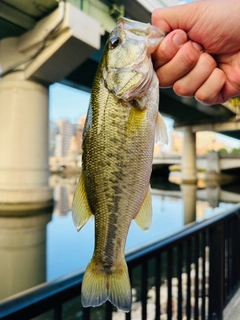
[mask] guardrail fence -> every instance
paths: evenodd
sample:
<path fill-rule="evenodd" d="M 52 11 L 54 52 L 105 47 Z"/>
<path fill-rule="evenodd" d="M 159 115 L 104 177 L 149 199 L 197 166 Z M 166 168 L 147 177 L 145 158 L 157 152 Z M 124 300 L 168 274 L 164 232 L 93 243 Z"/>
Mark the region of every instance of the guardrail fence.
<path fill-rule="evenodd" d="M 119 311 L 109 303 L 97 308 L 82 308 L 80 300 L 81 285 L 83 274 L 83 270 L 66 276 L 49 283 L 44 284 L 5 300 L 0 303 L 0 319 L 4 320 L 8 319 L 69 320 L 75 319 L 82 320 L 121 320 L 125 319 L 144 320 L 151 319 L 188 320 L 192 319 L 221 320 L 224 307 L 229 301 L 240 284 L 240 206 L 236 206 L 226 212 L 205 221 L 188 226 L 180 232 L 132 251 L 126 255 L 133 291 L 133 304 L 132 311 L 126 314 Z"/>

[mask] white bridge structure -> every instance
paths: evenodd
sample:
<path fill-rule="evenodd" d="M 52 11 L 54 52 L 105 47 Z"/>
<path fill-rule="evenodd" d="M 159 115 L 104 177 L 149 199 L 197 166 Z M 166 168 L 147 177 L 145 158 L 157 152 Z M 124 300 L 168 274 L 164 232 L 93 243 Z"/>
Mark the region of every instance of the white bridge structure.
<path fill-rule="evenodd" d="M 214 187 L 216 188 L 197 189 L 197 191 L 195 187 L 194 191 L 196 192 L 196 199 L 199 200 L 204 201 L 208 201 L 213 207 L 217 207 L 216 202 L 235 203 L 240 203 L 240 193 L 236 193 L 223 190 L 218 186 Z M 159 195 L 164 197 L 167 196 L 175 198 L 183 198 L 183 195 L 185 186 L 181 185 L 179 190 L 169 190 L 151 189 L 151 193 L 154 194 Z M 189 189 L 188 191 L 188 196 L 189 194 Z M 189 199 L 188 200 L 189 203 Z"/>
<path fill-rule="evenodd" d="M 29 0 L 20 1 L 12 0 L 1 0 L 0 5 L 0 147 L 1 152 L 0 163 L 0 211 L 28 210 L 49 207 L 52 203 L 53 196 L 52 189 L 49 185 L 48 144 L 49 102 L 49 86 L 55 82 L 59 82 L 72 87 L 90 92 L 94 76 L 100 60 L 109 33 L 116 25 L 117 19 L 121 16 L 148 23 L 151 21 L 151 13 L 154 8 L 178 3 L 177 0 L 147 1 L 107 0 L 86 0 L 82 1 L 68 0 L 39 0 L 35 1 Z M 172 89 L 163 89 L 161 93 L 160 110 L 163 116 L 171 117 L 174 121 L 174 129 L 184 132 L 184 142 L 182 159 L 158 159 L 162 163 L 181 163 L 183 183 L 195 184 L 197 180 L 196 167 L 206 167 L 199 162 L 205 162 L 208 170 L 218 172 L 227 168 L 238 166 L 239 160 L 218 158 L 212 161 L 213 165 L 205 159 L 196 158 L 196 131 L 215 131 L 235 138 L 240 139 L 240 100 L 236 99 L 228 103 L 209 106 L 203 105 L 193 98 L 189 99 L 177 96 Z"/>
<path fill-rule="evenodd" d="M 208 172 L 212 172 L 219 173 L 228 170 L 235 169 L 239 169 L 240 165 L 240 155 L 227 154 L 223 154 L 216 152 L 211 152 L 205 155 L 196 156 L 196 168 L 204 168 Z M 163 153 L 154 157 L 153 161 L 153 165 L 171 166 L 172 165 L 177 164 L 184 167 L 184 160 L 181 154 Z"/>

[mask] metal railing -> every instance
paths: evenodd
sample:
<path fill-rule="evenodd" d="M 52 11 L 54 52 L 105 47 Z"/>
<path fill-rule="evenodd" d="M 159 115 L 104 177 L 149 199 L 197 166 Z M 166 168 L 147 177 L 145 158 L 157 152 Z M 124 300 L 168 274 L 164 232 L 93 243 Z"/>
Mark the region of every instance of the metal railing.
<path fill-rule="evenodd" d="M 133 307 L 131 312 L 124 315 L 109 303 L 97 308 L 82 308 L 80 301 L 81 286 L 83 275 L 83 270 L 71 274 L 53 281 L 36 287 L 2 301 L 0 305 L 0 319 L 32 319 L 40 315 L 37 319 L 52 319 L 56 320 L 75 319 L 91 320 L 104 319 L 108 320 L 113 319 L 158 319 L 164 315 L 166 319 L 193 319 L 221 320 L 224 307 L 229 301 L 240 284 L 240 204 L 224 213 L 205 221 L 187 226 L 183 230 L 168 237 L 131 251 L 126 255 L 133 291 Z"/>

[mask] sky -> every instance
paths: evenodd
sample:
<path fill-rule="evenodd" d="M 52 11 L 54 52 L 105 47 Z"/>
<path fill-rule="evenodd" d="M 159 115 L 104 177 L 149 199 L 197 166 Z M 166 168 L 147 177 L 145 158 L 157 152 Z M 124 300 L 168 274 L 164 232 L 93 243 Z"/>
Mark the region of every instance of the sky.
<path fill-rule="evenodd" d="M 50 116 L 50 120 L 55 122 L 63 118 L 67 119 L 71 122 L 74 123 L 83 115 L 87 113 L 88 106 L 90 98 L 90 94 L 86 92 L 57 83 L 50 86 L 50 106 L 49 110 Z"/>
<path fill-rule="evenodd" d="M 57 83 L 50 86 L 50 120 L 54 122 L 64 118 L 69 120 L 70 122 L 75 123 L 83 115 L 87 113 L 90 97 L 90 93 L 86 92 Z M 230 147 L 234 148 L 240 148 L 240 141 L 220 134 L 217 134 L 217 141 L 221 141 L 225 143 Z M 173 120 L 169 118 L 164 117 L 169 133 L 173 130 Z"/>

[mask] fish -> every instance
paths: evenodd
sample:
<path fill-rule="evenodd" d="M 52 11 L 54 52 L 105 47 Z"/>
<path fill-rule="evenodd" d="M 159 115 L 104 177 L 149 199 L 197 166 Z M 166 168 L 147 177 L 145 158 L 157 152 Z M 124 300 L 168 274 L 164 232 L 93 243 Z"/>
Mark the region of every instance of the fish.
<path fill-rule="evenodd" d="M 84 127 L 82 145 L 82 171 L 74 195 L 71 215 L 78 232 L 93 215 L 95 222 L 95 243 L 93 256 L 85 271 L 82 284 L 81 299 L 83 307 L 98 307 L 108 300 L 119 309 L 127 312 L 131 311 L 132 299 L 131 286 L 125 256 L 125 245 L 131 222 L 134 219 L 141 229 L 146 230 L 150 228 L 152 219 L 152 206 L 150 190 L 150 178 L 152 166 L 154 143 L 158 141 L 166 143 L 168 139 L 166 126 L 162 117 L 158 111 L 159 99 L 159 82 L 153 67 L 151 55 L 164 38 L 165 33 L 150 24 L 139 22 L 122 17 L 117 22 L 116 26 L 109 36 L 100 62 L 93 81 L 90 102 Z"/>

